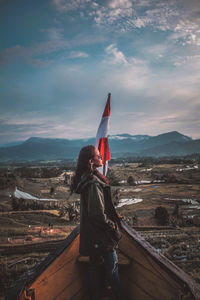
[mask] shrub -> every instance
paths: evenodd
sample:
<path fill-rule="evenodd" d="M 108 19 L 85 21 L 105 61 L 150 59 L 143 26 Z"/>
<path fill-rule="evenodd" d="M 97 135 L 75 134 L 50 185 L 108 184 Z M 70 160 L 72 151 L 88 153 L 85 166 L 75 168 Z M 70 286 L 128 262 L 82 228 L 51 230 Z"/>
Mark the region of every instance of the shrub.
<path fill-rule="evenodd" d="M 18 211 L 19 209 L 19 203 L 14 196 L 13 198 L 12 196 L 12 208 L 14 211 Z"/>
<path fill-rule="evenodd" d="M 50 189 L 50 193 L 52 196 L 55 192 L 55 189 L 56 188 L 52 187 Z"/>
<path fill-rule="evenodd" d="M 160 225 L 167 225 L 169 221 L 169 214 L 166 208 L 162 206 L 160 206 L 156 208 L 155 211 L 155 217 Z"/>
<path fill-rule="evenodd" d="M 127 183 L 132 186 L 135 185 L 136 185 L 135 180 L 133 177 L 133 176 L 130 175 L 127 180 Z"/>

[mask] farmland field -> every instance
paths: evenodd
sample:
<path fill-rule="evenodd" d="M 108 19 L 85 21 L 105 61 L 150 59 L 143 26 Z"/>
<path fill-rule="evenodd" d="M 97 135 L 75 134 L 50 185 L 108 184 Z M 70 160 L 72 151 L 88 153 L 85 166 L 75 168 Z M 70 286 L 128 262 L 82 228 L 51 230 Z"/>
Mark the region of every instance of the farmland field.
<path fill-rule="evenodd" d="M 190 162 L 153 164 L 155 163 L 111 163 L 108 175 L 112 188 L 113 199 L 117 209 L 127 223 L 134 228 L 150 243 L 159 251 L 173 261 L 198 282 L 200 282 L 200 255 L 198 250 L 200 245 L 200 236 L 199 232 L 200 222 L 199 210 L 200 206 L 200 171 L 198 162 L 192 161 Z M 60 169 L 60 175 L 48 178 L 38 176 L 31 177 L 31 169 L 29 165 L 26 177 L 24 169 L 22 175 L 16 166 L 3 167 L 0 171 L 1 186 L 0 195 L 0 236 L 1 280 L 1 299 L 4 299 L 5 292 L 21 274 L 34 266 L 47 256 L 49 252 L 56 248 L 60 241 L 66 238 L 79 221 L 79 195 L 73 194 L 68 200 L 70 179 L 72 172 Z M 18 199 L 15 193 L 16 188 L 23 193 L 27 193 L 37 199 Z M 59 212 L 65 203 L 67 209 L 65 215 L 59 217 Z"/>

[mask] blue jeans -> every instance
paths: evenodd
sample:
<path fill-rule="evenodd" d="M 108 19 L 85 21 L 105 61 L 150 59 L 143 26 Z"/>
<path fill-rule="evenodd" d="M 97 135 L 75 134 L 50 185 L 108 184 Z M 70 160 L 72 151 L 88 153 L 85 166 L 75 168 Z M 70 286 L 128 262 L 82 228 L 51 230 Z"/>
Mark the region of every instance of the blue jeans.
<path fill-rule="evenodd" d="M 90 298 L 92 300 L 97 300 L 101 299 L 101 295 L 102 291 L 109 287 L 112 289 L 112 293 L 116 300 L 118 300 L 122 299 L 118 270 L 118 260 L 117 255 L 115 250 L 111 251 L 106 251 L 102 252 L 102 254 L 98 256 L 90 256 L 90 260 L 88 270 Z"/>

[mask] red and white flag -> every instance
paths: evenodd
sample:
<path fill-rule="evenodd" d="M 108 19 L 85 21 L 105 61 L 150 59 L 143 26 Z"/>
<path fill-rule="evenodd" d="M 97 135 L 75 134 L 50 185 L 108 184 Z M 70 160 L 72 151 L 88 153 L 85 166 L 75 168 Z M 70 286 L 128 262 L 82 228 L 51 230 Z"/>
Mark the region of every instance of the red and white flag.
<path fill-rule="evenodd" d="M 109 92 L 106 104 L 102 117 L 97 133 L 96 137 L 96 141 L 95 146 L 99 151 L 102 156 L 102 159 L 104 163 L 104 171 L 106 162 L 110 160 L 110 152 L 108 142 L 108 134 L 110 119 L 110 103 L 111 95 Z"/>

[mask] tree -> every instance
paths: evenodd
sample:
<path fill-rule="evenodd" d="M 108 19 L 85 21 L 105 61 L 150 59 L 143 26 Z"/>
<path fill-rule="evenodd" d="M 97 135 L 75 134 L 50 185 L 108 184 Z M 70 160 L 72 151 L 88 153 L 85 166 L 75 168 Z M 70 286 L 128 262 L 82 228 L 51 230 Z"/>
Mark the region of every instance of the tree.
<path fill-rule="evenodd" d="M 19 209 L 19 203 L 14 196 L 13 198 L 12 196 L 12 206 L 13 210 L 18 211 Z"/>
<path fill-rule="evenodd" d="M 160 206 L 156 208 L 155 211 L 155 218 L 159 221 L 157 222 L 161 225 L 167 225 L 169 221 L 169 214 L 166 208 L 162 206 Z"/>
<path fill-rule="evenodd" d="M 76 202 L 72 202 L 74 203 L 68 203 L 68 204 L 61 207 L 59 211 L 59 216 L 62 217 L 66 215 L 67 213 L 69 217 L 69 221 L 75 221 L 79 220 L 80 214 L 80 210 Z"/>
<path fill-rule="evenodd" d="M 132 186 L 136 185 L 135 180 L 132 175 L 130 175 L 127 180 L 127 183 Z"/>
<path fill-rule="evenodd" d="M 50 189 L 50 193 L 52 196 L 55 192 L 55 189 L 56 188 L 52 187 Z"/>

